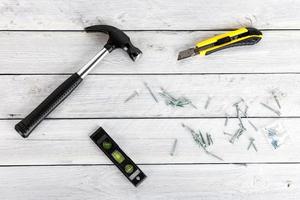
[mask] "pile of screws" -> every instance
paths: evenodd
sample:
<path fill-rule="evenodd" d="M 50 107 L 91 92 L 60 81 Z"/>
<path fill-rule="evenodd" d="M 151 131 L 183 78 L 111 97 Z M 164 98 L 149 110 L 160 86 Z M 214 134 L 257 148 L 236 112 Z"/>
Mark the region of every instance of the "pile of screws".
<path fill-rule="evenodd" d="M 166 105 L 170 105 L 174 107 L 184 107 L 185 105 L 189 105 L 196 109 L 198 108 L 191 102 L 192 101 L 183 96 L 181 97 L 176 98 L 168 92 L 163 88 L 161 86 L 160 90 L 161 88 L 160 96 L 164 98 L 165 100 Z"/>
<path fill-rule="evenodd" d="M 198 108 L 193 104 L 191 100 L 186 97 L 182 96 L 176 98 L 168 92 L 162 87 L 160 87 L 160 90 L 159 94 L 165 101 L 166 105 L 174 107 L 184 107 L 187 105 L 189 105 L 196 109 Z M 157 103 L 159 103 L 159 99 L 156 96 L 152 90 L 149 86 L 148 83 L 144 82 L 144 85 L 147 90 L 151 96 L 153 100 Z M 126 103 L 135 97 L 139 95 L 139 92 L 136 90 L 124 100 L 124 103 Z"/>
<path fill-rule="evenodd" d="M 219 160 L 223 161 L 223 159 L 218 156 L 207 150 L 207 147 L 213 144 L 213 142 L 212 138 L 210 134 L 206 133 L 206 136 L 207 140 L 204 139 L 203 135 L 199 129 L 199 133 L 197 133 L 191 128 L 183 123 L 181 125 L 190 132 L 195 142 L 203 149 L 205 153 L 214 157 L 218 159 Z"/>

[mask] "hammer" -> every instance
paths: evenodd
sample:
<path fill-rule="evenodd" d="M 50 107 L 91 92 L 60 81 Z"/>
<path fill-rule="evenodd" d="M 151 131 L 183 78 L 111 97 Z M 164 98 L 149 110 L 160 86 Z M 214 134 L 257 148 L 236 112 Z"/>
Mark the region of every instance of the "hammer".
<path fill-rule="evenodd" d="M 102 32 L 108 34 L 109 38 L 107 42 L 104 46 L 102 50 L 77 72 L 75 73 L 66 80 L 58 87 L 37 107 L 27 116 L 17 124 L 15 125 L 15 129 L 22 137 L 27 138 L 34 129 L 46 117 L 62 102 L 67 98 L 82 81 L 87 74 L 109 53 L 118 48 L 120 48 L 126 51 L 131 59 L 135 61 L 141 56 L 142 52 L 131 43 L 130 39 L 124 32 L 117 28 L 112 26 L 104 25 L 96 25 L 94 26 L 86 27 L 85 30 L 87 32 Z"/>

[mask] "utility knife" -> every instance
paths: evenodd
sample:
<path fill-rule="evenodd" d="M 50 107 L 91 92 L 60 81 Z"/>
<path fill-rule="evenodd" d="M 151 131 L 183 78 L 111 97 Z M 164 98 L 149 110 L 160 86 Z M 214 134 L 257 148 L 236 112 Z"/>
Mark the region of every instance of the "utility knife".
<path fill-rule="evenodd" d="M 239 29 L 222 34 L 215 36 L 199 42 L 195 45 L 195 47 L 179 52 L 178 59 L 179 60 L 187 58 L 196 55 L 205 56 L 218 51 L 224 49 L 231 47 L 249 45 L 253 45 L 259 42 L 263 36 L 261 32 L 258 30 L 254 28 L 253 28 L 244 27 Z"/>

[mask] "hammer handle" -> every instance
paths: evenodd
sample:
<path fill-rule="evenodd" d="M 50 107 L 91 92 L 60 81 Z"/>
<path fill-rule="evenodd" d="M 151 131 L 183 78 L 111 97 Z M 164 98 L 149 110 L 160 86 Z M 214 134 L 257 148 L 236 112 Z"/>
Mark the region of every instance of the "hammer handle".
<path fill-rule="evenodd" d="M 74 89 L 81 83 L 82 79 L 77 73 L 74 73 L 73 75 L 66 80 L 47 97 L 44 101 L 27 116 L 15 126 L 15 128 L 20 135 L 25 138 L 29 136 L 30 134 L 39 123 L 46 117 L 70 94 L 71 94 Z"/>

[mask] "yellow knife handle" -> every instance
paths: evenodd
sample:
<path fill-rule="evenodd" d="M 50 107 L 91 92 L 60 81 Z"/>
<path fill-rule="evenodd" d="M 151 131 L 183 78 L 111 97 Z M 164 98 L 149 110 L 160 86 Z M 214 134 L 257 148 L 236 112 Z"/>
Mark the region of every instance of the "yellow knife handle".
<path fill-rule="evenodd" d="M 225 49 L 230 47 L 241 46 L 249 45 L 253 45 L 259 42 L 263 36 L 261 32 L 258 30 L 254 28 L 248 28 L 244 27 L 237 30 L 226 33 L 207 39 L 196 44 L 196 46 L 195 50 L 202 56 L 208 55 L 217 51 Z"/>

